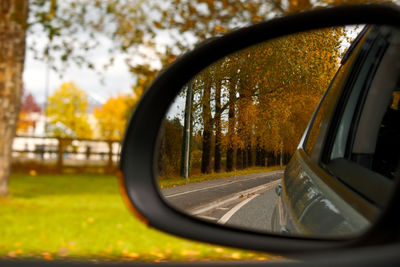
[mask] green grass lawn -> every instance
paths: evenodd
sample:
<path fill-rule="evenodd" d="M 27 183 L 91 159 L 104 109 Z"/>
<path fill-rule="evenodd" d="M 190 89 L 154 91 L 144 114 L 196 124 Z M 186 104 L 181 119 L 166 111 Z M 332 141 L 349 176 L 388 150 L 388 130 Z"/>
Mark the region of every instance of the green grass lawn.
<path fill-rule="evenodd" d="M 242 170 L 237 170 L 230 172 L 213 173 L 209 174 L 194 175 L 189 177 L 189 179 L 185 179 L 182 177 L 168 177 L 159 179 L 159 183 L 161 188 L 167 188 L 187 184 L 205 181 L 207 180 L 211 180 L 236 176 L 249 174 L 256 173 L 266 172 L 278 170 L 284 170 L 278 166 L 273 166 L 271 167 L 257 167 L 249 168 Z"/>
<path fill-rule="evenodd" d="M 232 249 L 193 242 L 168 235 L 147 227 L 132 216 L 124 205 L 119 192 L 117 179 L 113 176 L 87 175 L 42 175 L 34 176 L 13 174 L 10 180 L 10 197 L 0 200 L 0 258 L 37 258 L 50 260 L 54 259 L 108 261 L 134 260 L 139 261 L 167 261 L 172 260 L 185 261 L 208 260 L 228 260 L 247 259 L 262 260 L 280 258 L 266 254 Z"/>

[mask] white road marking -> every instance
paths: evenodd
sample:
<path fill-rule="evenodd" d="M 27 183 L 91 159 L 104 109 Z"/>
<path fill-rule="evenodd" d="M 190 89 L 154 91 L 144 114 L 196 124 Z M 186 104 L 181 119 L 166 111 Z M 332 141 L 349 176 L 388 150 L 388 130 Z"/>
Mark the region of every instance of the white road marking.
<path fill-rule="evenodd" d="M 258 194 L 256 194 L 252 196 L 241 202 L 235 206 L 225 214 L 216 222 L 220 224 L 225 224 L 237 211 L 245 205 L 256 197 L 260 195 Z"/>
<path fill-rule="evenodd" d="M 260 193 L 271 189 L 278 184 L 281 183 L 281 179 L 279 179 L 256 187 L 255 187 L 239 192 L 233 194 L 221 199 L 216 200 L 203 206 L 197 207 L 189 212 L 192 215 L 197 215 L 208 211 L 214 209 L 218 208 L 227 204 L 231 202 L 237 201 L 241 196 L 246 196 L 250 194 Z"/>
<path fill-rule="evenodd" d="M 219 207 L 215 209 L 222 210 L 228 210 L 230 208 L 223 207 Z"/>
<path fill-rule="evenodd" d="M 204 219 L 216 221 L 217 219 L 217 218 L 209 216 L 204 215 L 200 215 L 196 217 L 201 218 L 203 218 Z"/>
<path fill-rule="evenodd" d="M 252 180 L 270 176 L 277 174 L 280 171 L 275 171 L 264 175 L 246 179 L 243 179 L 235 181 L 231 181 L 227 183 L 220 184 L 212 186 L 200 188 L 199 189 L 189 190 L 184 192 L 172 194 L 170 195 L 162 195 L 166 198 L 169 198 L 178 196 L 186 194 L 193 193 L 199 191 L 206 190 L 222 186 L 226 186 L 228 184 L 238 183 L 240 182 Z"/>

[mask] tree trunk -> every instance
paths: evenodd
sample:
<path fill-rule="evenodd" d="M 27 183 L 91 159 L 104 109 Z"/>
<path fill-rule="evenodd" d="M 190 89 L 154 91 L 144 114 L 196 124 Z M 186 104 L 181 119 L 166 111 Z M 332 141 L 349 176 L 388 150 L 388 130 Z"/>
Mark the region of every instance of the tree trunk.
<path fill-rule="evenodd" d="M 275 166 L 276 164 L 276 162 L 274 152 L 270 151 L 268 151 L 266 152 L 267 158 L 267 166 Z"/>
<path fill-rule="evenodd" d="M 242 168 L 244 169 L 248 167 L 248 155 L 246 147 L 245 147 L 242 152 L 243 157 Z"/>
<path fill-rule="evenodd" d="M 260 155 L 260 166 L 261 166 L 265 167 L 266 165 L 265 159 L 266 155 L 266 152 L 264 148 L 261 148 Z"/>
<path fill-rule="evenodd" d="M 187 90 L 186 95 L 185 112 L 183 132 L 182 148 L 181 159 L 181 167 L 180 171 L 181 175 L 182 176 L 186 179 L 188 179 L 189 174 L 190 156 L 190 145 L 192 133 L 191 131 L 192 129 L 192 124 L 191 120 L 192 114 L 192 98 L 193 100 L 192 91 L 192 86 L 193 85 L 189 84 L 186 89 Z"/>
<path fill-rule="evenodd" d="M 59 137 L 58 139 L 57 137 L 58 142 L 57 165 L 57 171 L 58 173 L 62 173 L 63 171 L 63 163 L 64 145 L 65 142 L 64 142 L 63 138 Z"/>
<path fill-rule="evenodd" d="M 237 107 L 237 113 L 236 115 L 238 123 L 237 124 L 237 135 L 238 139 L 245 143 L 245 131 L 244 116 L 243 112 L 245 103 L 243 103 L 244 96 L 240 89 L 243 88 L 240 86 L 238 92 L 239 90 L 239 99 Z M 236 168 L 238 169 L 242 169 L 246 168 L 247 158 L 245 151 L 246 150 L 246 146 L 245 144 L 241 144 L 237 149 L 236 164 Z M 241 82 L 239 82 L 239 85 L 241 85 Z"/>
<path fill-rule="evenodd" d="M 251 142 L 251 140 L 249 140 L 249 142 L 247 146 L 247 167 L 253 167 L 254 163 L 253 162 L 253 152 Z"/>
<path fill-rule="evenodd" d="M 216 125 L 215 126 L 215 143 L 214 162 L 214 171 L 216 172 L 220 172 L 221 170 L 221 115 L 216 115 L 217 117 L 215 121 Z M 220 114 L 219 113 L 221 109 L 221 81 L 217 81 L 215 95 L 215 110 L 216 114 Z"/>
<path fill-rule="evenodd" d="M 243 149 L 239 148 L 237 149 L 236 164 L 236 169 L 240 169 L 239 170 L 243 169 Z"/>
<path fill-rule="evenodd" d="M 255 147 L 256 152 L 255 157 L 255 165 L 257 166 L 261 166 L 261 149 L 259 144 L 257 140 L 256 149 Z"/>
<path fill-rule="evenodd" d="M 166 174 L 166 165 L 165 160 L 166 162 L 166 157 L 165 138 L 165 131 L 164 126 L 160 133 L 159 147 L 158 152 L 157 166 L 158 174 L 159 177 L 164 177 Z"/>
<path fill-rule="evenodd" d="M 13 140 L 15 133 L 20 105 L 23 85 L 22 78 L 24 64 L 25 52 L 26 23 L 28 12 L 28 1 L 24 0 L 1 0 L 0 5 L 0 196 L 8 196 L 8 184 L 11 166 L 12 146 Z"/>
<path fill-rule="evenodd" d="M 212 130 L 211 119 L 212 121 L 210 104 L 211 96 L 211 83 L 205 82 L 203 94 L 202 104 L 202 108 L 203 130 L 203 139 L 202 156 L 201 169 L 201 173 L 211 173 L 211 144 Z"/>
<path fill-rule="evenodd" d="M 230 146 L 227 150 L 226 163 L 226 171 L 228 172 L 233 171 L 234 167 L 234 149 L 231 147 Z"/>
<path fill-rule="evenodd" d="M 212 136 L 211 131 L 207 129 L 203 131 L 203 142 L 202 146 L 203 146 L 202 156 L 201 169 L 201 173 L 206 174 L 211 173 L 211 146 Z"/>
<path fill-rule="evenodd" d="M 234 148 L 233 141 L 235 133 L 235 102 L 234 100 L 236 96 L 235 95 L 235 85 L 236 83 L 231 81 L 229 84 L 229 102 L 230 100 L 228 115 L 228 132 L 227 134 L 229 139 L 227 151 L 226 167 L 226 171 L 230 172 L 234 170 Z"/>
<path fill-rule="evenodd" d="M 258 142 L 257 141 L 256 150 L 256 166 L 265 166 L 265 149 L 263 147 L 262 148 Z"/>
<path fill-rule="evenodd" d="M 112 141 L 108 141 L 108 150 L 109 148 L 108 155 L 108 172 L 111 173 L 113 169 L 113 143 Z"/>

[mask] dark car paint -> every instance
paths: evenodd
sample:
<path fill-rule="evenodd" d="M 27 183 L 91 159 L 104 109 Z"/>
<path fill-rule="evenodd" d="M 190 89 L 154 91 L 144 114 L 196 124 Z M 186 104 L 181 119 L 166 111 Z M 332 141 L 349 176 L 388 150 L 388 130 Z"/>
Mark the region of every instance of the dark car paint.
<path fill-rule="evenodd" d="M 286 168 L 282 185 L 283 190 L 276 206 L 277 211 L 272 219 L 274 223 L 275 231 L 282 231 L 291 235 L 303 235 L 323 237 L 331 236 L 336 238 L 342 236 L 347 236 L 360 229 L 366 229 L 369 225 L 369 221 L 353 208 L 354 203 L 350 204 L 344 200 L 340 193 L 333 189 L 326 181 L 332 178 L 325 173 L 322 173 L 320 169 L 308 159 L 308 157 L 303 150 L 298 150 L 295 154 Z"/>
<path fill-rule="evenodd" d="M 271 220 L 274 231 L 292 235 L 331 236 L 344 236 L 360 234 L 369 227 L 378 216 L 384 200 L 376 201 L 372 204 L 370 199 L 357 192 L 357 186 L 351 187 L 353 181 L 342 181 L 329 170 L 333 170 L 336 175 L 341 172 L 335 170 L 335 161 L 325 165 L 321 160 L 325 158 L 323 154 L 330 150 L 325 150 L 327 137 L 332 131 L 335 120 L 333 119 L 343 108 L 347 92 L 360 71 L 360 67 L 371 49 L 377 41 L 387 30 L 383 27 L 376 27 L 362 32 L 362 38 L 358 38 L 356 46 L 350 48 L 351 52 L 346 54 L 346 60 L 342 61 L 342 65 L 316 110 L 312 119 L 297 150 L 286 168 L 282 182 L 282 190 L 280 194 Z M 379 190 L 375 199 L 386 199 L 391 186 L 385 179 L 371 189 L 371 184 L 365 186 L 368 191 Z M 321 115 L 318 135 L 312 148 L 307 147 L 307 139 L 310 135 L 312 123 Z M 345 168 L 354 169 L 354 173 L 365 177 L 369 170 L 363 169 L 353 163 L 342 160 L 344 168 L 336 167 L 343 172 Z M 321 106 L 325 98 L 332 98 L 327 105 Z M 386 190 L 380 190 L 382 186 Z"/>

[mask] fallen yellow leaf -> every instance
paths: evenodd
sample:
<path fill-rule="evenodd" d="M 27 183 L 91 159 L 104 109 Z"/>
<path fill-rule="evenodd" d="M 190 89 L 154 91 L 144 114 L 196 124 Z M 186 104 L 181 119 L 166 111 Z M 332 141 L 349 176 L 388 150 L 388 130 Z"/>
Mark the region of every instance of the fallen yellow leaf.
<path fill-rule="evenodd" d="M 52 260 L 53 259 L 51 254 L 47 252 L 43 252 L 42 255 L 45 260 Z"/>
<path fill-rule="evenodd" d="M 139 254 L 137 253 L 132 252 L 134 253 L 129 253 L 127 256 L 130 258 L 138 258 L 139 256 Z"/>
<path fill-rule="evenodd" d="M 215 248 L 215 251 L 218 253 L 223 253 L 224 251 L 224 249 L 217 247 L 219 248 Z"/>
<path fill-rule="evenodd" d="M 236 259 L 241 259 L 241 257 L 240 253 L 235 252 L 237 253 L 232 253 L 231 256 L 231 258 Z"/>
<path fill-rule="evenodd" d="M 7 256 L 11 258 L 12 258 L 16 257 L 16 253 L 13 251 L 11 251 L 7 253 Z"/>

